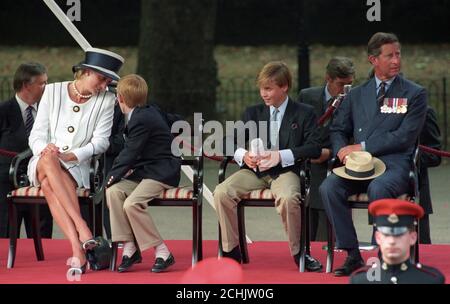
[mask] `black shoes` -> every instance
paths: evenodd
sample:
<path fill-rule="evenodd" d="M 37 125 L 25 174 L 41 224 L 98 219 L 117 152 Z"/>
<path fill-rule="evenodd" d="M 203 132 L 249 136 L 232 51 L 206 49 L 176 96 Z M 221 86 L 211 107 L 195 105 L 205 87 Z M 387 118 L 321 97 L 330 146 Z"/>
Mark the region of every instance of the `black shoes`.
<path fill-rule="evenodd" d="M 338 268 L 334 271 L 334 275 L 339 277 L 342 276 L 347 276 L 351 275 L 354 271 L 365 266 L 364 260 L 359 256 L 357 257 L 348 256 L 345 261 L 343 265 L 339 268 Z"/>
<path fill-rule="evenodd" d="M 223 251 L 222 256 L 223 257 L 230 258 L 234 260 L 240 264 L 241 264 L 242 259 L 241 254 L 239 247 L 240 246 L 237 246 L 234 248 L 229 252 L 227 252 Z"/>
<path fill-rule="evenodd" d="M 175 260 L 172 254 L 170 254 L 168 258 L 165 261 L 164 259 L 160 257 L 156 258 L 154 265 L 152 267 L 151 272 L 153 272 L 157 273 L 165 271 L 167 268 L 175 263 Z"/>
<path fill-rule="evenodd" d="M 125 256 L 122 257 L 122 261 L 120 265 L 118 267 L 118 272 L 124 272 L 128 270 L 133 264 L 141 263 L 142 262 L 142 258 L 141 254 L 139 250 L 136 250 L 134 254 L 131 257 Z"/>
<path fill-rule="evenodd" d="M 317 272 L 321 271 L 322 267 L 321 263 L 308 254 L 305 254 L 305 269 L 310 272 Z M 295 264 L 296 262 L 297 267 L 299 267 L 300 253 L 297 254 L 293 256 L 294 260 Z"/>

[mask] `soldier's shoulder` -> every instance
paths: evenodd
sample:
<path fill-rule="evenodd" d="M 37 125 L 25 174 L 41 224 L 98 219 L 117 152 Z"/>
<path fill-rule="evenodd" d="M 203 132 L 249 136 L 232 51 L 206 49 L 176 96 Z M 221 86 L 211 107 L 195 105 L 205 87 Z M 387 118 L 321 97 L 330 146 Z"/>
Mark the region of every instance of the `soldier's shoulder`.
<path fill-rule="evenodd" d="M 366 266 L 357 270 L 351 274 L 350 279 L 350 284 L 365 284 L 369 282 L 367 278 L 367 271 L 372 268 L 370 266 Z"/>
<path fill-rule="evenodd" d="M 435 268 L 430 266 L 423 265 L 419 263 L 414 265 L 413 266 L 413 267 L 417 272 L 419 274 L 425 278 L 428 282 L 432 283 L 441 284 L 445 283 L 445 277 L 442 273 L 442 272 Z"/>

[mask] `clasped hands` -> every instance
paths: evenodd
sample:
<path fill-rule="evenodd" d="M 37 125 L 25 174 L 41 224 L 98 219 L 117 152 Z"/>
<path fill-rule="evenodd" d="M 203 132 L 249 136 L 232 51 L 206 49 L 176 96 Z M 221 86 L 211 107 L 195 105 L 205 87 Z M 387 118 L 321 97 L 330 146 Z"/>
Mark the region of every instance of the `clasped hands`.
<path fill-rule="evenodd" d="M 259 171 L 262 172 L 267 170 L 278 165 L 280 162 L 280 155 L 279 151 L 266 151 L 262 154 L 260 155 L 256 155 L 252 153 L 247 151 L 245 154 L 243 159 L 245 163 L 249 168 L 254 169 L 259 168 Z"/>
<path fill-rule="evenodd" d="M 74 153 L 70 152 L 66 153 L 62 153 L 59 151 L 59 147 L 58 147 L 52 143 L 49 143 L 41 152 L 41 156 L 51 153 L 53 153 L 57 155 L 59 159 L 60 159 L 65 162 L 76 161 L 77 161 L 77 158 Z"/>

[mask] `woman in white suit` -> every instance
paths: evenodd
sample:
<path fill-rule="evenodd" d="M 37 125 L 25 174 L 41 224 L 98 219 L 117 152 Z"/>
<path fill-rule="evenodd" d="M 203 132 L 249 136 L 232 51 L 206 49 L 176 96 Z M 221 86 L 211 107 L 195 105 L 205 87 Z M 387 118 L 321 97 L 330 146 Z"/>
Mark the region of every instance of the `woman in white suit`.
<path fill-rule="evenodd" d="M 35 122 L 29 138 L 29 144 L 33 154 L 28 166 L 28 176 L 33 186 L 41 186 L 54 219 L 66 237 L 71 242 L 73 263 L 76 272 L 85 273 L 87 264 L 85 250 L 91 249 L 95 244 L 92 233 L 81 216 L 79 204 L 76 192 L 76 188 L 89 188 L 89 164 L 92 156 L 106 151 L 109 144 L 109 138 L 113 121 L 114 103 L 115 99 L 114 94 L 106 91 L 107 85 L 113 80 L 119 80 L 117 73 L 124 61 L 122 57 L 112 52 L 95 48 L 87 49 L 85 60 L 73 68 L 75 75 L 75 81 L 48 84 L 41 99 Z"/>

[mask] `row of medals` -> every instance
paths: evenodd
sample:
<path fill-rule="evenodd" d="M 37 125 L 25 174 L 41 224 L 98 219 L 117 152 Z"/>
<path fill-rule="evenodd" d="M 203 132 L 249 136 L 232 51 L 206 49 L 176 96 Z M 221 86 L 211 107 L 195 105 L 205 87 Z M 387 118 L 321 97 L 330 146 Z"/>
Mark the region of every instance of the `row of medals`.
<path fill-rule="evenodd" d="M 380 107 L 380 112 L 383 113 L 390 113 L 399 114 L 403 114 L 407 112 L 407 105 L 401 105 L 395 108 L 394 107 L 390 107 L 386 104 L 384 104 L 384 105 Z"/>

